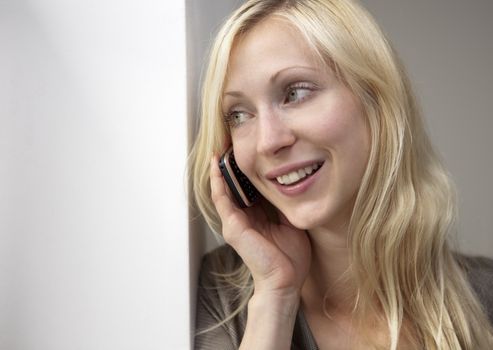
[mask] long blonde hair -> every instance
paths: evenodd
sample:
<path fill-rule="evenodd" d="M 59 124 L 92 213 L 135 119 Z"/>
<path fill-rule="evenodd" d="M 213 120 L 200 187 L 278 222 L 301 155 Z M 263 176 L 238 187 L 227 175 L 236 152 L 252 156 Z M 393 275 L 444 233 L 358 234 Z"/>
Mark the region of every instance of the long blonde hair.
<path fill-rule="evenodd" d="M 405 319 L 412 330 L 407 336 L 417 347 L 427 349 L 478 349 L 493 348 L 491 326 L 464 274 L 450 250 L 448 237 L 454 225 L 456 206 L 454 186 L 434 151 L 427 135 L 406 74 L 397 56 L 374 20 L 361 6 L 351 0 L 250 0 L 239 8 L 225 23 L 216 38 L 210 54 L 210 59 L 202 90 L 201 123 L 196 142 L 190 155 L 190 167 L 196 203 L 212 230 L 220 233 L 221 223 L 210 196 L 209 165 L 211 154 L 221 152 L 229 140 L 229 132 L 222 120 L 221 107 L 223 89 L 227 73 L 230 54 L 235 40 L 252 28 L 255 24 L 269 16 L 277 16 L 285 19 L 300 31 L 318 56 L 334 69 L 338 76 L 362 103 L 371 133 L 371 149 L 367 167 L 358 194 L 350 222 L 349 241 L 352 254 L 351 276 L 357 285 L 358 293 L 354 319 L 363 319 L 371 313 L 382 314 L 388 329 L 389 349 L 396 349 Z M 248 286 L 249 293 L 244 293 L 240 308 L 245 306 L 252 289 L 248 270 L 243 265 L 236 275 L 235 285 Z"/>

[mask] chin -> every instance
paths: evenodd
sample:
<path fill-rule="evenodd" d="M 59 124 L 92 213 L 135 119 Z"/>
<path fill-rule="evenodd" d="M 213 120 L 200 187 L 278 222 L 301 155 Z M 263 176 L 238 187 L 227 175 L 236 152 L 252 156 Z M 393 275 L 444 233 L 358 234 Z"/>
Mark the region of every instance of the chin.
<path fill-rule="evenodd" d="M 310 230 L 319 227 L 323 225 L 327 222 L 328 215 L 322 213 L 318 213 L 313 210 L 297 210 L 296 213 L 284 213 L 289 222 L 295 227 L 302 230 Z"/>
<path fill-rule="evenodd" d="M 347 227 L 348 223 L 349 223 L 352 211 L 352 206 L 348 206 L 343 208 L 335 208 L 327 202 L 325 206 L 323 203 L 312 203 L 312 205 L 303 206 L 299 206 L 295 208 L 290 208 L 284 211 L 283 212 L 289 222 L 295 227 L 299 229 L 308 231 L 323 227 L 327 228 L 332 227 L 333 229 Z"/>

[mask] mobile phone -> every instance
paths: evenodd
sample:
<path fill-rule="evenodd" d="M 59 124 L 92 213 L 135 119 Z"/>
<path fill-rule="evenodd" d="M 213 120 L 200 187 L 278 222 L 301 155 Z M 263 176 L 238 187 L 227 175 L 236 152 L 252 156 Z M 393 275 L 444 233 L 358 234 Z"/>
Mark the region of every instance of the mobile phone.
<path fill-rule="evenodd" d="M 231 147 L 220 157 L 219 166 L 220 170 L 238 205 L 242 208 L 250 207 L 257 201 L 260 195 L 258 191 L 246 176 L 239 168 L 234 157 L 233 148 Z"/>

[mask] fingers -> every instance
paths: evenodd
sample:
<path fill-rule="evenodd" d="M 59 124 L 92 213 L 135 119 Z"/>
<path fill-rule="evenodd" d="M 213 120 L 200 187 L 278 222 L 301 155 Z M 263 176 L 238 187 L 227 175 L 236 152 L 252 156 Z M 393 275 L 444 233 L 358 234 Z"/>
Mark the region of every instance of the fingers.
<path fill-rule="evenodd" d="M 223 230 L 222 234 L 224 238 L 229 244 L 234 245 L 237 236 L 241 235 L 248 225 L 248 219 L 243 211 L 236 206 L 229 194 L 229 190 L 218 166 L 218 157 L 214 155 L 211 160 L 210 178 L 211 186 L 211 197 L 222 222 Z"/>
<path fill-rule="evenodd" d="M 242 257 L 247 259 L 251 252 L 252 247 L 256 247 L 264 241 L 260 233 L 254 230 L 247 213 L 243 210 L 237 207 L 230 197 L 226 183 L 219 169 L 217 156 L 213 156 L 211 162 L 210 176 L 211 188 L 211 197 L 222 222 L 222 235 L 226 242 L 232 246 Z"/>
<path fill-rule="evenodd" d="M 274 289 L 293 285 L 292 281 L 298 281 L 293 276 L 293 267 L 297 267 L 285 253 L 295 249 L 293 256 L 297 254 L 299 240 L 293 240 L 293 230 L 289 227 L 271 226 L 261 206 L 255 206 L 251 208 L 239 209 L 230 196 L 229 189 L 220 171 L 217 156 L 211 158 L 210 171 L 211 197 L 222 222 L 222 235 L 225 240 L 241 257 L 243 261 L 248 267 L 252 275 L 257 289 Z M 281 219 L 291 226 L 281 213 Z"/>

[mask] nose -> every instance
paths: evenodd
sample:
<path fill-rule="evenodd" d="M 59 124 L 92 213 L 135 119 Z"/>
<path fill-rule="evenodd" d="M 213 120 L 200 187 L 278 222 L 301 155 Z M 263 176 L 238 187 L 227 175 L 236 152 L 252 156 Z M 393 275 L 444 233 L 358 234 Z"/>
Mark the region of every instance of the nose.
<path fill-rule="evenodd" d="M 273 109 L 269 109 L 261 113 L 258 114 L 257 145 L 257 152 L 266 155 L 273 155 L 277 153 L 281 150 L 292 145 L 296 139 L 292 129 L 284 119 Z"/>

